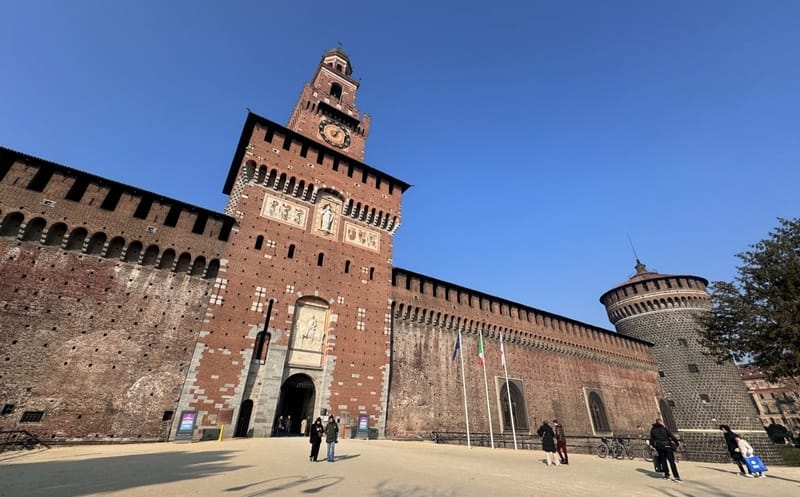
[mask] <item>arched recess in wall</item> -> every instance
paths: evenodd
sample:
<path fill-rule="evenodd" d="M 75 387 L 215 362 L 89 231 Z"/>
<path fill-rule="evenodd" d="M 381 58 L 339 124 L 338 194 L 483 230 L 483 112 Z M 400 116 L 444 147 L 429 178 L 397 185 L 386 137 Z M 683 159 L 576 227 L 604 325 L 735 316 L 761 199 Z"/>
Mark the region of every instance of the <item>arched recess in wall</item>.
<path fill-rule="evenodd" d="M 125 262 L 134 263 L 138 263 L 143 247 L 142 243 L 138 241 L 135 241 L 130 243 L 125 253 L 124 260 Z"/>
<path fill-rule="evenodd" d="M 168 249 L 164 251 L 158 264 L 158 269 L 167 269 L 171 270 L 174 264 L 176 255 L 175 251 L 172 249 Z"/>
<path fill-rule="evenodd" d="M 44 244 L 48 246 L 59 246 L 63 243 L 64 237 L 67 231 L 67 226 L 63 223 L 57 223 L 50 226 L 47 232 L 45 239 Z"/>
<path fill-rule="evenodd" d="M 215 279 L 219 273 L 220 263 L 218 259 L 212 259 L 209 263 L 208 267 L 205 274 L 204 278 L 209 279 Z"/>
<path fill-rule="evenodd" d="M 151 245 L 146 249 L 142 258 L 141 265 L 146 266 L 156 265 L 155 264 L 158 258 L 159 251 L 159 247 L 156 245 Z"/>
<path fill-rule="evenodd" d="M 505 432 L 512 432 L 511 414 L 513 410 L 514 429 L 519 432 L 529 431 L 529 427 L 527 411 L 523 390 L 523 386 L 520 380 L 510 379 L 506 382 L 505 378 L 497 378 L 501 414 L 502 428 Z M 509 407 L 509 394 L 511 402 Z"/>
<path fill-rule="evenodd" d="M 175 266 L 174 271 L 176 273 L 185 273 L 189 270 L 191 262 L 191 254 L 184 252 L 179 257 Z"/>
<path fill-rule="evenodd" d="M 83 246 L 84 241 L 88 234 L 87 229 L 80 227 L 75 229 L 71 232 L 67 241 L 65 245 L 65 250 L 81 250 Z"/>
<path fill-rule="evenodd" d="M 204 273 L 205 269 L 206 262 L 205 257 L 199 255 L 194 261 L 191 268 L 190 275 L 193 276 L 200 276 Z"/>
<path fill-rule="evenodd" d="M 37 242 L 41 240 L 42 234 L 45 228 L 46 224 L 45 220 L 41 217 L 37 217 L 28 222 L 23 233 L 22 238 L 23 241 L 33 241 Z"/>
<path fill-rule="evenodd" d="M 585 391 L 588 409 L 593 428 L 595 434 L 610 433 L 611 429 L 605 405 L 602 397 L 599 392 L 593 390 Z"/>
<path fill-rule="evenodd" d="M 20 228 L 24 220 L 24 216 L 19 212 L 11 212 L 13 213 L 7 214 L 0 225 L 0 236 L 7 237 L 12 237 L 16 238 L 19 234 Z"/>
<path fill-rule="evenodd" d="M 121 237 L 114 237 L 109 243 L 105 253 L 104 257 L 111 259 L 118 259 L 122 254 L 125 244 L 125 239 Z"/>
<path fill-rule="evenodd" d="M 101 232 L 95 232 L 90 238 L 86 248 L 86 254 L 93 255 L 99 255 L 102 253 L 107 237 L 105 233 Z"/>

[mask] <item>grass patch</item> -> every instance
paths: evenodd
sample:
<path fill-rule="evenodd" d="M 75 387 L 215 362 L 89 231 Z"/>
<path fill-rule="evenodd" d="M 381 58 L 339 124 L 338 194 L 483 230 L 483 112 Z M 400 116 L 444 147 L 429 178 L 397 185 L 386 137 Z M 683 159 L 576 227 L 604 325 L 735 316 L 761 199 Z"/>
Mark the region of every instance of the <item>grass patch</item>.
<path fill-rule="evenodd" d="M 783 459 L 786 465 L 791 466 L 800 466 L 800 448 L 796 448 L 791 446 L 783 445 L 778 445 L 777 448 Z"/>

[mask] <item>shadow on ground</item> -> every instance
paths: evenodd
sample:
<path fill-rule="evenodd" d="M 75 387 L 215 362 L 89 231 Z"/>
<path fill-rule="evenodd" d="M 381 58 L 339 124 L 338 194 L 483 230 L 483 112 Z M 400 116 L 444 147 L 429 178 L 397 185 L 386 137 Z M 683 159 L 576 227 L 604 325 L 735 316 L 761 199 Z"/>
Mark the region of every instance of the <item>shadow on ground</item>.
<path fill-rule="evenodd" d="M 48 461 L 0 466 L 0 495 L 34 497 L 76 497 L 89 494 L 118 491 L 150 485 L 202 478 L 222 472 L 232 471 L 245 467 L 232 465 L 227 462 L 236 451 L 211 451 L 207 452 L 172 452 L 153 454 L 143 454 L 70 461 Z M 46 482 L 41 479 L 42 474 L 50 475 Z"/>

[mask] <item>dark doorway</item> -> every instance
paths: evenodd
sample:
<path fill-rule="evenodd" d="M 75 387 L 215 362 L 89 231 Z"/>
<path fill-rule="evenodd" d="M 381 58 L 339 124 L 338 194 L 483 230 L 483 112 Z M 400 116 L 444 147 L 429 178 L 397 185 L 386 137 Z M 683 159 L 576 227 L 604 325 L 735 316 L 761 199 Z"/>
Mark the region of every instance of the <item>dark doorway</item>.
<path fill-rule="evenodd" d="M 240 407 L 239 415 L 237 421 L 236 428 L 234 432 L 234 437 L 247 437 L 250 419 L 252 413 L 253 401 L 248 399 L 243 401 Z"/>
<path fill-rule="evenodd" d="M 281 388 L 281 392 L 275 416 L 276 420 L 279 416 L 283 416 L 286 427 L 285 435 L 300 435 L 301 419 L 312 419 L 315 399 L 315 388 L 312 379 L 304 374 L 297 374 L 290 377 L 286 380 Z"/>
<path fill-rule="evenodd" d="M 512 431 L 511 416 L 511 412 L 513 409 L 514 427 L 515 430 L 524 432 L 529 430 L 524 397 L 521 386 L 517 380 L 509 380 L 501 379 L 500 387 L 501 395 L 500 395 L 503 425 L 503 431 Z M 509 393 L 510 392 L 511 405 L 509 408 Z"/>

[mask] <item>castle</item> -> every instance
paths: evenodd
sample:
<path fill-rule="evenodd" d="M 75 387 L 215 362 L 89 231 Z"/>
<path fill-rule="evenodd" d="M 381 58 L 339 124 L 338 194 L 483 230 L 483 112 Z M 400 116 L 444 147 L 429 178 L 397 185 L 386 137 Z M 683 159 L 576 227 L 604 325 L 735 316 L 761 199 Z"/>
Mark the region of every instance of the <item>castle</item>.
<path fill-rule="evenodd" d="M 295 420 L 288 430 L 298 432 L 300 419 L 333 414 L 355 434 L 363 427 L 386 438 L 426 438 L 431 431 L 465 431 L 465 396 L 472 432 L 533 433 L 541 421 L 558 418 L 570 433 L 591 436 L 644 433 L 656 417 L 662 417 L 684 437 L 699 433 L 698 458 L 713 458 L 721 441 L 713 422 L 751 427 L 748 395 L 698 350 L 688 316 L 708 310 L 707 282 L 699 277 L 659 275 L 640 268 L 636 276 L 602 296 L 617 333 L 392 265 L 393 237 L 401 223 L 401 199 L 409 184 L 363 162 L 371 118 L 355 106 L 358 87 L 348 55 L 338 47 L 324 54 L 310 82 L 305 85 L 286 127 L 249 112 L 222 190 L 229 198 L 222 214 L 5 148 L 0 148 L 0 382 L 0 428 L 36 431 L 43 439 L 108 441 L 197 439 L 207 434 L 226 437 L 271 436 L 278 416 Z M 450 359 L 459 332 L 468 355 L 484 340 L 487 378 L 473 360 L 465 360 L 462 386 L 459 361 Z M 698 370 L 678 371 L 688 352 Z M 500 362 L 501 335 L 508 369 L 508 382 Z"/>

